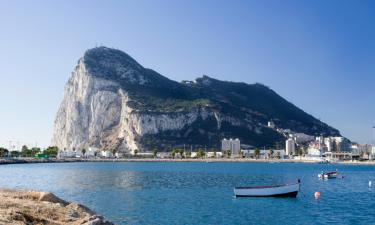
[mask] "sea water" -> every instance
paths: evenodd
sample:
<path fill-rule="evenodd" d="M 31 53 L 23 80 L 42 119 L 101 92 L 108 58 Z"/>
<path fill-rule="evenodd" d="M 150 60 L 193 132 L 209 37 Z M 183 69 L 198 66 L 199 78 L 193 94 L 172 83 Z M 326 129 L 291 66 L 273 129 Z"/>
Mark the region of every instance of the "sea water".
<path fill-rule="evenodd" d="M 270 163 L 240 163 L 144 162 L 88 162 L 84 163 L 28 164 L 0 165 L 0 187 L 49 191 L 66 200 L 78 202 L 89 207 L 106 218 L 118 224 L 375 224 L 375 188 L 369 188 L 368 184 L 369 180 L 375 180 L 375 166 L 330 164 Z M 296 198 L 234 198 L 233 187 L 238 186 L 263 185 L 274 185 L 295 182 L 301 178 L 301 190 Z M 337 169 L 344 178 L 328 180 L 319 180 L 317 174 L 323 171 L 331 171 Z M 320 199 L 316 200 L 313 195 L 318 190 L 321 194 Z"/>

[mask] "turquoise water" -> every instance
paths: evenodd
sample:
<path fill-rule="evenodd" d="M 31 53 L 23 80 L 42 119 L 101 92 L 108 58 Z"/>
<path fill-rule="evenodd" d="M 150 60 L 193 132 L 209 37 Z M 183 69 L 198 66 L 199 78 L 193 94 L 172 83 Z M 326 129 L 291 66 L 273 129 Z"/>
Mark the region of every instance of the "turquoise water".
<path fill-rule="evenodd" d="M 104 216 L 108 219 L 119 224 L 375 224 L 375 188 L 368 188 L 368 181 L 372 179 L 375 184 L 375 166 L 330 165 L 285 163 L 142 163 L 112 163 L 76 163 L 0 165 L 0 187 L 35 189 L 53 192 L 66 200 L 79 202 L 88 206 Z M 299 178 L 303 181 L 301 191 L 296 199 L 290 198 L 233 198 L 233 187 L 243 185 L 269 185 L 293 182 Z M 317 174 L 322 171 L 334 170 L 337 168 L 345 178 L 323 181 L 317 179 Z M 321 197 L 318 201 L 314 199 L 314 191 L 321 191 Z"/>

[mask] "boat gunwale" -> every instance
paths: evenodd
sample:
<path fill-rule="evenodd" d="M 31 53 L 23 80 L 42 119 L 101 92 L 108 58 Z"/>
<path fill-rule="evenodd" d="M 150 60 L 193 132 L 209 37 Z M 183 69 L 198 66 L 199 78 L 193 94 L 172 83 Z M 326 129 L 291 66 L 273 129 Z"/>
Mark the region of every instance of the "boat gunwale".
<path fill-rule="evenodd" d="M 300 183 L 301 182 L 297 182 L 295 183 L 285 184 L 281 185 L 267 186 L 249 186 L 239 187 L 235 187 L 235 189 L 261 189 L 276 188 L 288 186 L 295 185 L 299 185 Z"/>
<path fill-rule="evenodd" d="M 334 175 L 339 173 L 336 171 L 332 172 L 322 173 L 325 175 Z"/>

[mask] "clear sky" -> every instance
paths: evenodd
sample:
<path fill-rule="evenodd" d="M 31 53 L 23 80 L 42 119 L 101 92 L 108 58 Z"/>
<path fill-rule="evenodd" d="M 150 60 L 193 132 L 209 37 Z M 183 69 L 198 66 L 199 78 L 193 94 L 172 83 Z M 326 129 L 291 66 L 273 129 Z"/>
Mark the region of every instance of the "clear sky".
<path fill-rule="evenodd" d="M 47 146 L 50 142 L 55 114 L 62 99 L 64 86 L 77 62 L 86 49 L 101 45 L 118 48 L 128 53 L 144 66 L 155 70 L 173 80 L 193 79 L 204 74 L 219 79 L 251 83 L 258 82 L 266 84 L 288 100 L 307 112 L 340 130 L 343 135 L 354 141 L 369 142 L 373 139 L 371 128 L 375 123 L 375 1 L 318 0 L 310 1 L 271 1 L 235 1 L 201 0 L 177 1 L 173 0 L 95 1 L 90 0 L 82 1 L 26 1 L 11 0 L 0 2 L 0 145 L 8 147 L 9 141 Z"/>

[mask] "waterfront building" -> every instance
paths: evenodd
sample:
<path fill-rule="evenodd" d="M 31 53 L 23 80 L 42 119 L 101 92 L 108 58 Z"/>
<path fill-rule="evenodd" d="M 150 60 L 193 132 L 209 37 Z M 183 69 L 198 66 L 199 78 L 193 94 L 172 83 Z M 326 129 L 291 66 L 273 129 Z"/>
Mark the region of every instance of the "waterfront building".
<path fill-rule="evenodd" d="M 112 158 L 113 156 L 112 152 L 110 151 L 101 151 L 101 157 L 108 158 Z"/>
<path fill-rule="evenodd" d="M 99 149 L 94 147 L 89 147 L 87 152 L 86 150 L 85 157 L 89 158 L 94 157 L 96 157 L 98 155 Z"/>
<path fill-rule="evenodd" d="M 332 152 L 333 150 L 333 143 L 331 138 L 324 138 L 324 144 L 326 147 L 328 152 Z"/>
<path fill-rule="evenodd" d="M 193 158 L 197 158 L 198 156 L 197 152 L 191 152 L 190 157 Z"/>
<path fill-rule="evenodd" d="M 343 137 L 332 137 L 334 141 L 333 142 L 334 146 L 335 144 L 334 148 L 336 148 L 336 151 L 339 152 L 350 152 L 351 150 L 351 143 L 347 138 Z"/>
<path fill-rule="evenodd" d="M 240 153 L 241 148 L 240 141 L 238 138 L 234 139 L 229 139 L 229 140 L 224 138 L 222 141 L 222 151 L 231 151 L 231 156 L 233 157 L 237 157 L 241 154 Z"/>
<path fill-rule="evenodd" d="M 207 152 L 206 157 L 209 158 L 220 158 L 222 154 L 222 152 Z"/>
<path fill-rule="evenodd" d="M 280 157 L 281 159 L 285 157 L 286 153 L 284 149 L 279 149 L 277 150 L 273 150 L 273 158 Z M 260 150 L 259 154 L 259 158 L 261 159 L 265 159 L 269 158 L 270 154 L 270 150 Z M 250 149 L 252 150 L 242 150 L 245 156 L 245 158 L 251 157 L 255 157 L 255 149 Z"/>
<path fill-rule="evenodd" d="M 228 139 L 224 138 L 222 141 L 222 151 L 226 151 L 230 150 L 230 141 Z"/>
<path fill-rule="evenodd" d="M 314 157 L 320 157 L 322 156 L 324 151 L 323 150 L 322 148 L 318 148 L 315 146 L 309 146 L 307 153 L 307 156 Z"/>
<path fill-rule="evenodd" d="M 290 155 L 294 155 L 296 153 L 295 150 L 295 142 L 292 138 L 288 138 L 290 139 L 286 140 L 285 154 L 289 156 Z"/>
<path fill-rule="evenodd" d="M 371 152 L 369 156 L 369 159 L 372 160 L 375 158 L 375 146 L 372 146 L 371 148 Z"/>
<path fill-rule="evenodd" d="M 122 158 L 123 157 L 123 153 L 121 152 L 116 152 L 115 155 L 116 158 Z"/>
<path fill-rule="evenodd" d="M 158 152 L 157 154 L 157 158 L 171 158 L 172 157 L 170 152 Z"/>

